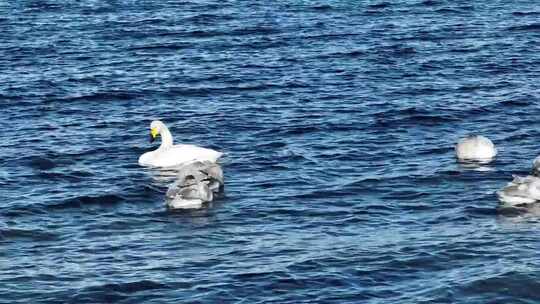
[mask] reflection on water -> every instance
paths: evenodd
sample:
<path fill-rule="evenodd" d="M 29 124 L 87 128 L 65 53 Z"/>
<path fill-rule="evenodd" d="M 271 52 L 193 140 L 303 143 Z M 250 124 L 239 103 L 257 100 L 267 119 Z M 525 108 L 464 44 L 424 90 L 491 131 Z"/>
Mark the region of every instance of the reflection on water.
<path fill-rule="evenodd" d="M 515 216 L 525 216 L 529 217 L 530 216 L 536 217 L 536 216 L 540 217 L 540 204 L 538 203 L 523 204 L 515 206 L 505 204 L 501 203 L 498 208 L 499 213 L 512 217 Z"/>
<path fill-rule="evenodd" d="M 484 172 L 494 171 L 495 169 L 491 163 L 492 159 L 488 160 L 484 160 L 480 161 L 479 160 L 473 161 L 468 161 L 458 160 L 458 164 L 460 168 L 477 171 Z"/>
<path fill-rule="evenodd" d="M 525 204 L 518 206 L 510 206 L 503 204 L 499 205 L 497 210 L 500 215 L 499 220 L 502 223 L 516 224 L 523 223 L 540 223 L 540 204 L 536 203 L 530 204 Z"/>

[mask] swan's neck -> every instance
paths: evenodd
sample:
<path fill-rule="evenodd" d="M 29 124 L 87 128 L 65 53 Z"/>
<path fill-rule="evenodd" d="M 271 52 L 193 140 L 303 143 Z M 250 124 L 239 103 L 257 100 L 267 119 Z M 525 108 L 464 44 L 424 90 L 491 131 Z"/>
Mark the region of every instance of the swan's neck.
<path fill-rule="evenodd" d="M 162 126 L 160 134 L 161 136 L 161 144 L 159 149 L 165 149 L 173 146 L 173 138 L 170 132 L 166 126 Z"/>

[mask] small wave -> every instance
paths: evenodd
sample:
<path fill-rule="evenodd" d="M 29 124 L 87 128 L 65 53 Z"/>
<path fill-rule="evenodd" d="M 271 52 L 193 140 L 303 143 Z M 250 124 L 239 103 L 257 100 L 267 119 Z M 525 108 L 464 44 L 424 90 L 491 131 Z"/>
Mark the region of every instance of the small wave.
<path fill-rule="evenodd" d="M 142 96 L 140 92 L 132 91 L 119 90 L 117 91 L 113 91 L 97 92 L 83 95 L 79 95 L 62 97 L 59 101 L 67 102 L 80 101 L 100 101 L 100 102 L 104 101 L 125 100 L 132 100 L 138 98 Z"/>
<path fill-rule="evenodd" d="M 40 170 L 48 170 L 53 168 L 56 167 L 56 163 L 48 158 L 44 157 L 36 156 L 38 157 L 31 157 L 30 162 L 29 160 L 28 165 L 32 168 Z"/>
<path fill-rule="evenodd" d="M 288 269 L 292 271 L 297 271 L 303 273 L 307 273 L 320 269 L 324 268 L 325 264 L 324 262 L 317 259 L 305 259 L 307 260 L 297 261 L 293 262 L 292 264 L 288 266 Z"/>
<path fill-rule="evenodd" d="M 499 102 L 499 105 L 506 106 L 525 107 L 534 104 L 534 100 L 528 100 L 520 99 L 522 100 L 513 99 L 511 100 L 506 100 Z"/>
<path fill-rule="evenodd" d="M 108 206 L 115 205 L 125 200 L 125 198 L 119 195 L 109 194 L 104 195 L 96 196 L 81 196 L 69 199 L 59 203 L 45 206 L 47 209 L 51 209 L 53 210 L 57 209 L 76 208 L 82 208 L 85 206 L 97 205 L 102 206 Z"/>
<path fill-rule="evenodd" d="M 344 52 L 335 52 L 324 54 L 318 55 L 317 58 L 322 59 L 342 58 L 357 58 L 365 55 L 367 54 L 363 51 L 359 50 L 352 50 L 354 51 Z"/>
<path fill-rule="evenodd" d="M 217 24 L 221 22 L 231 21 L 235 19 L 233 16 L 227 15 L 221 15 L 215 14 L 204 13 L 188 17 L 184 19 L 183 18 L 183 22 L 190 23 L 198 25 L 212 25 Z"/>
<path fill-rule="evenodd" d="M 10 240 L 25 239 L 29 239 L 33 241 L 47 241 L 56 240 L 59 236 L 51 232 L 46 231 L 39 229 L 29 229 L 7 228 L 2 228 L 0 231 L 0 239 L 8 241 Z"/>
<path fill-rule="evenodd" d="M 291 196 L 291 197 L 304 200 L 308 200 L 326 198 L 339 198 L 343 197 L 348 194 L 353 194 L 353 192 L 348 193 L 342 189 L 328 189 L 324 190 L 316 190 L 300 194 L 296 194 Z"/>
<path fill-rule="evenodd" d="M 430 195 L 429 193 L 422 191 L 401 190 L 403 191 L 392 191 L 388 193 L 383 195 L 382 198 L 386 199 L 401 200 L 416 200 Z"/>
<path fill-rule="evenodd" d="M 500 83 L 485 85 L 464 85 L 460 86 L 455 89 L 456 92 L 465 93 L 467 93 L 479 91 L 486 91 L 488 92 L 503 88 L 511 84 L 507 82 L 505 83 Z"/>
<path fill-rule="evenodd" d="M 28 1 L 26 4 L 26 11 L 37 11 L 41 13 L 46 12 L 54 12 L 59 11 L 65 8 L 61 5 L 57 3 L 52 3 L 45 1 Z"/>
<path fill-rule="evenodd" d="M 153 291 L 161 289 L 169 289 L 169 286 L 152 280 L 141 280 L 137 281 L 124 283 L 109 283 L 101 285 L 87 287 L 79 291 L 71 297 L 71 302 L 78 303 L 84 302 L 93 303 L 111 303 L 121 301 L 135 296 L 134 294 L 146 291 Z M 140 302 L 144 302 L 141 298 Z"/>
<path fill-rule="evenodd" d="M 329 217 L 344 218 L 353 214 L 349 210 L 335 210 L 327 209 L 323 211 L 317 211 L 319 210 L 300 208 L 296 209 L 290 208 L 277 208 L 266 212 L 270 216 L 276 215 L 274 216 L 284 215 L 294 217 L 310 218 Z"/>
<path fill-rule="evenodd" d="M 167 32 L 158 34 L 158 36 L 162 37 L 163 36 L 180 36 L 190 38 L 205 38 L 216 37 L 226 35 L 226 32 L 219 31 L 201 30 L 193 30 L 195 31 L 183 32 L 179 33 L 173 32 Z"/>
<path fill-rule="evenodd" d="M 55 151 L 49 151 L 40 155 L 25 155 L 15 159 L 16 161 L 26 165 L 30 168 L 46 172 L 52 169 L 57 172 L 59 167 L 64 167 L 75 164 L 80 158 L 85 156 L 106 153 L 108 149 L 102 148 L 88 148 L 87 150 L 79 151 L 66 151 L 62 153 Z M 80 170 L 75 170 L 70 173 L 80 176 L 86 176 L 88 172 Z"/>
<path fill-rule="evenodd" d="M 93 174 L 89 172 L 85 171 L 79 171 L 74 171 L 54 172 L 42 171 L 35 175 L 36 178 L 46 180 L 64 181 L 73 182 L 80 182 L 85 178 L 93 176 Z"/>
<path fill-rule="evenodd" d="M 283 130 L 279 133 L 283 136 L 290 136 L 303 135 L 320 131 L 321 129 L 317 126 L 290 126 L 288 127 L 282 127 L 281 130 Z"/>
<path fill-rule="evenodd" d="M 436 13 L 443 14 L 462 14 L 463 12 L 464 11 L 454 8 L 442 8 L 435 10 Z"/>
<path fill-rule="evenodd" d="M 368 8 L 373 9 L 384 9 L 389 7 L 393 5 L 392 4 L 388 2 L 379 2 L 381 3 L 372 4 L 367 6 Z"/>
<path fill-rule="evenodd" d="M 540 282 L 538 282 L 537 277 L 534 273 L 521 272 L 515 271 L 510 271 L 498 274 L 485 275 L 470 281 L 461 287 L 468 294 L 473 294 L 477 296 L 482 295 L 490 295 L 492 300 L 496 302 L 512 302 L 523 297 L 530 299 L 536 299 L 540 298 Z M 506 292 L 501 293 L 501 289 Z"/>
<path fill-rule="evenodd" d="M 454 48 L 449 50 L 449 52 L 455 53 L 459 53 L 463 54 L 468 53 L 474 53 L 478 52 L 482 50 L 481 48 L 476 48 L 466 47 L 464 48 Z"/>
<path fill-rule="evenodd" d="M 196 97 L 202 97 L 213 96 L 218 93 L 221 94 L 226 94 L 237 95 L 239 91 L 263 91 L 278 88 L 282 88 L 282 86 L 262 84 L 257 85 L 249 85 L 234 87 L 236 86 L 218 87 L 203 87 L 197 88 L 177 87 L 173 87 L 169 88 L 168 93 L 171 94 L 178 94 L 183 96 Z"/>
<path fill-rule="evenodd" d="M 332 34 L 308 35 L 306 36 L 296 37 L 293 39 L 311 40 L 326 41 L 339 40 L 348 39 L 351 37 L 361 36 L 364 34 L 356 33 L 334 33 Z"/>
<path fill-rule="evenodd" d="M 255 26 L 253 27 L 247 27 L 235 30 L 234 30 L 229 34 L 232 35 L 240 36 L 251 35 L 263 35 L 265 36 L 274 34 L 278 34 L 282 32 L 279 28 L 267 26 Z"/>
<path fill-rule="evenodd" d="M 516 26 L 512 26 L 507 28 L 507 30 L 512 31 L 540 31 L 540 23 L 534 23 L 532 24 Z"/>
<path fill-rule="evenodd" d="M 426 0 L 419 3 L 419 4 L 423 6 L 427 6 L 429 7 L 434 6 L 441 5 L 441 2 L 440 1 L 430 0 Z"/>
<path fill-rule="evenodd" d="M 444 147 L 428 147 L 424 148 L 417 152 L 419 156 L 420 155 L 439 155 L 448 153 L 454 151 L 454 147 L 450 146 L 446 146 Z"/>
<path fill-rule="evenodd" d="M 321 5 L 317 5 L 310 7 L 312 10 L 319 11 L 329 11 L 334 9 L 334 7 L 328 4 L 319 4 Z"/>
<path fill-rule="evenodd" d="M 263 149 L 267 148 L 274 149 L 284 148 L 288 145 L 287 144 L 286 142 L 278 141 L 271 141 L 269 142 L 262 142 L 257 144 L 256 147 L 259 149 Z"/>
<path fill-rule="evenodd" d="M 371 48 L 369 53 L 373 54 L 376 62 L 384 63 L 388 63 L 388 62 L 400 57 L 406 57 L 414 55 L 417 53 L 417 50 L 413 47 L 406 44 L 399 43 L 397 44 L 387 45 L 383 47 L 379 46 Z M 406 40 L 400 37 L 395 41 Z"/>
<path fill-rule="evenodd" d="M 62 166 L 69 165 L 74 163 L 73 159 L 79 154 L 75 153 L 59 153 L 55 151 L 49 151 L 40 155 L 23 155 L 15 160 L 23 164 L 24 164 L 30 168 L 38 170 L 42 170 L 46 171 L 52 169 Z"/>
<path fill-rule="evenodd" d="M 441 270 L 441 265 L 444 260 L 442 256 L 435 254 L 427 252 L 419 252 L 411 256 L 401 257 L 392 259 L 383 265 L 389 269 L 408 269 L 412 271 L 413 269 L 417 269 L 421 266 L 422 271 Z"/>
<path fill-rule="evenodd" d="M 498 212 L 496 208 L 489 207 L 471 206 L 466 206 L 464 209 L 465 213 L 470 215 L 485 216 L 493 216 L 497 214 Z M 479 201 L 482 198 L 478 198 Z"/>
<path fill-rule="evenodd" d="M 190 44 L 182 42 L 175 42 L 173 43 L 164 43 L 154 44 L 138 45 L 134 45 L 127 48 L 128 50 L 139 51 L 144 51 L 148 50 L 157 51 L 172 51 L 184 49 L 189 47 L 191 45 Z"/>
<path fill-rule="evenodd" d="M 540 12 L 535 11 L 532 11 L 528 12 L 513 12 L 512 14 L 515 16 L 533 16 L 540 15 Z"/>
<path fill-rule="evenodd" d="M 271 39 L 265 38 L 262 40 L 258 41 L 254 41 L 247 43 L 239 44 L 235 44 L 235 47 L 238 47 L 252 49 L 264 49 L 279 48 L 289 46 L 288 42 L 286 42 L 280 39 Z"/>
<path fill-rule="evenodd" d="M 249 272 L 245 272 L 234 274 L 233 273 L 233 278 L 237 279 L 242 281 L 255 279 L 259 280 L 261 279 L 270 280 L 276 277 L 286 277 L 287 273 L 281 271 L 267 272 L 259 272 L 251 271 Z"/>
<path fill-rule="evenodd" d="M 375 114 L 375 124 L 379 127 L 385 127 L 389 125 L 403 124 L 406 125 L 410 124 L 419 125 L 417 124 L 426 125 L 436 125 L 449 122 L 457 121 L 460 120 L 448 111 L 437 111 L 437 109 L 430 110 L 413 107 L 395 110 L 389 110 Z"/>
<path fill-rule="evenodd" d="M 87 291 L 98 290 L 113 291 L 123 293 L 133 293 L 147 290 L 164 289 L 169 288 L 169 286 L 155 281 L 149 280 L 142 280 L 138 281 L 123 283 L 110 283 L 102 285 L 94 286 L 86 288 Z"/>
<path fill-rule="evenodd" d="M 145 18 L 129 22 L 136 25 L 157 25 L 166 24 L 168 21 L 168 19 L 159 17 L 154 17 L 152 18 Z"/>

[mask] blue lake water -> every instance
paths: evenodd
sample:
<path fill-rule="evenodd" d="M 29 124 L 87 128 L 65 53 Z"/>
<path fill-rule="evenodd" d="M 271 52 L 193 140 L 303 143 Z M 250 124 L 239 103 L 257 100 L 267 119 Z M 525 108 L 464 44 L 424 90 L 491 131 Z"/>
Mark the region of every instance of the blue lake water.
<path fill-rule="evenodd" d="M 537 303 L 540 298 L 540 218 L 530 214 L 502 214 L 494 192 L 511 180 L 511 174 L 527 174 L 533 158 L 540 154 L 539 94 L 540 60 L 540 9 L 536 1 L 440 1 L 436 0 L 378 1 L 100 1 L 0 1 L 0 135 L 0 303 Z M 192 143 L 224 151 L 225 196 L 203 210 L 174 212 L 165 209 L 166 181 L 156 172 L 137 165 L 139 155 L 157 146 L 148 142 L 149 122 L 157 117 L 167 123 L 177 142 Z M 470 132 L 490 137 L 500 150 L 496 162 L 478 169 L 461 166 L 454 159 L 453 144 Z"/>

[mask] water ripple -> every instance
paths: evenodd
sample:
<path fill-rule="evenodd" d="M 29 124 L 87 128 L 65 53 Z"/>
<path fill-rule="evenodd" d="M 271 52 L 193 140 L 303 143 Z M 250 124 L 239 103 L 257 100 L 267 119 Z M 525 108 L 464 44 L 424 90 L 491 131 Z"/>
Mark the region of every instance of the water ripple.
<path fill-rule="evenodd" d="M 538 94 L 535 81 L 538 75 L 538 8 L 534 2 L 509 3 L 501 0 L 470 3 L 429 0 L 347 2 L 343 1 L 274 3 L 197 1 L 82 1 L 26 1 L 0 3 L 0 52 L 0 95 L 4 125 L 0 164 L 0 245 L 0 299 L 12 303 L 112 303 L 217 303 L 477 303 L 496 302 L 533 303 L 537 301 L 539 221 L 536 210 L 498 210 L 495 192 L 509 181 L 512 174 L 527 174 L 533 158 L 538 155 Z M 227 152 L 223 160 L 226 194 L 205 209 L 173 212 L 165 208 L 164 194 L 175 173 L 138 167 L 137 156 L 155 147 L 147 142 L 149 122 L 157 117 L 168 123 L 177 143 L 193 143 Z M 458 138 L 470 134 L 487 134 L 500 149 L 496 161 L 486 166 L 456 164 L 452 147 Z"/>

